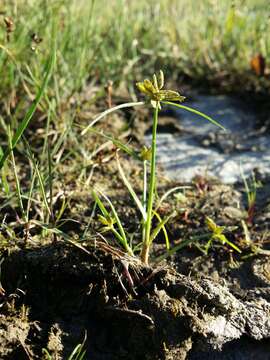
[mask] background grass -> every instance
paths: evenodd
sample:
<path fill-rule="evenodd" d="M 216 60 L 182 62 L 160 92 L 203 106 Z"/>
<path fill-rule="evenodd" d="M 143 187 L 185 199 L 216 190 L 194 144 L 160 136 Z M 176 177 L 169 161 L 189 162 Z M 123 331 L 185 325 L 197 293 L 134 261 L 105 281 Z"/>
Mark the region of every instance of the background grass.
<path fill-rule="evenodd" d="M 12 0 L 2 5 L 2 12 L 0 40 L 1 93 L 7 95 L 17 90 L 24 80 L 31 90 L 40 82 L 44 65 L 50 52 L 52 27 L 55 23 L 57 42 L 57 66 L 54 75 L 54 94 L 61 100 L 78 90 L 89 80 L 104 84 L 110 79 L 118 83 L 122 81 L 134 82 L 134 78 L 151 73 L 156 66 L 164 66 L 171 77 L 186 75 L 194 79 L 230 78 L 231 82 L 240 75 L 250 72 L 250 59 L 259 52 L 267 59 L 269 58 L 269 3 L 265 0 L 230 1 L 226 0 L 206 0 L 202 1 L 190 0 L 133 1 L 123 0 L 111 0 L 109 6 L 106 0 L 22 0 L 18 1 Z M 10 35 L 10 41 L 7 42 L 3 17 L 10 16 L 14 23 L 14 31 Z M 33 44 L 30 36 L 34 33 L 44 40 L 38 45 Z M 37 47 L 37 52 L 32 52 L 31 46 Z"/>
<path fill-rule="evenodd" d="M 81 139 L 80 133 L 73 123 L 87 123 L 96 112 L 95 105 L 99 99 L 105 99 L 105 86 L 109 80 L 113 81 L 114 87 L 128 90 L 128 97 L 135 99 L 134 83 L 160 68 L 164 69 L 166 77 L 178 83 L 181 90 L 181 81 L 192 81 L 198 86 L 204 86 L 209 92 L 213 89 L 238 91 L 253 90 L 268 92 L 269 82 L 268 68 L 265 76 L 259 77 L 250 69 L 250 61 L 258 52 L 267 60 L 269 56 L 269 10 L 270 6 L 266 0 L 231 1 L 227 0 L 159 0 L 112 0 L 110 2 L 103 0 L 8 0 L 0 3 L 0 66 L 1 70 L 0 93 L 0 138 L 3 149 L 8 148 L 8 130 L 13 137 L 30 106 L 36 98 L 45 76 L 46 66 L 54 45 L 56 43 L 56 60 L 42 98 L 32 119 L 21 140 L 2 170 L 1 189 L 2 226 L 13 236 L 13 230 L 6 225 L 22 216 L 20 208 L 24 208 L 30 218 L 40 221 L 43 229 L 48 222 L 53 227 L 59 222 L 69 201 L 69 194 L 63 195 L 63 187 L 83 192 L 84 183 L 88 184 L 93 168 L 93 144 Z M 15 210 L 16 216 L 5 222 L 7 214 L 12 213 L 11 209 Z M 6 16 L 14 23 L 8 27 L 5 21 Z M 57 206 L 57 212 L 52 211 Z"/>

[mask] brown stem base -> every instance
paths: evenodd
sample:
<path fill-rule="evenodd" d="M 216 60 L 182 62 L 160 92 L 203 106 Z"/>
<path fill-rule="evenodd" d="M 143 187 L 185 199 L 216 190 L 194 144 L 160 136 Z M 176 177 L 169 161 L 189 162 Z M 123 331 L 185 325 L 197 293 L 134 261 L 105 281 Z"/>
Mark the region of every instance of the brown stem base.
<path fill-rule="evenodd" d="M 148 266 L 149 262 L 149 246 L 145 244 L 143 244 L 143 245 L 140 256 L 141 257 L 141 261 L 146 265 Z"/>

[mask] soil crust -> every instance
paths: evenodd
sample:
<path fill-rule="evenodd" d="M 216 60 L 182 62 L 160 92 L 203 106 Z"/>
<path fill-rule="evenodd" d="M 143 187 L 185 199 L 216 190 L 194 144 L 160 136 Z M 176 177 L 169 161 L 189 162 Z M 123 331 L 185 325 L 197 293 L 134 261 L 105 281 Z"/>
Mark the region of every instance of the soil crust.
<path fill-rule="evenodd" d="M 88 359 L 268 359 L 270 348 L 269 338 L 270 334 L 270 288 L 268 282 L 270 263 L 267 257 L 258 257 L 241 264 L 237 270 L 229 271 L 224 278 L 219 277 L 219 268 L 214 270 L 215 276 L 205 276 L 200 269 L 199 259 L 210 268 L 214 266 L 208 258 L 197 257 L 199 275 L 195 272 L 186 274 L 193 262 L 192 249 L 182 254 L 185 271 L 180 273 L 167 266 L 145 267 L 136 259 L 130 258 L 122 254 L 114 254 L 102 243 L 96 243 L 96 247 L 82 246 L 61 242 L 33 249 L 15 251 L 6 258 L 2 265 L 2 284 L 6 294 L 2 296 L 2 300 L 0 359 L 42 359 L 41 348 L 47 348 L 55 359 L 66 359 L 76 345 L 87 335 L 86 346 Z M 254 284 L 242 284 L 242 279 L 251 275 Z"/>

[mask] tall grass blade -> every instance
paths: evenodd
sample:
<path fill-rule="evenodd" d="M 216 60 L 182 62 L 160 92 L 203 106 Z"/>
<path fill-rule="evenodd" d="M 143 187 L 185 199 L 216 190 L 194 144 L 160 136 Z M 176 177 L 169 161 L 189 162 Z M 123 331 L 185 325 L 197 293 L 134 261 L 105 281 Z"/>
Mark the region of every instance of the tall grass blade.
<path fill-rule="evenodd" d="M 15 179 L 16 191 L 18 199 L 19 205 L 21 211 L 21 215 L 22 215 L 24 221 L 26 221 L 26 216 L 24 208 L 22 199 L 22 195 L 21 188 L 19 180 L 16 166 L 15 159 L 13 151 L 11 147 L 12 146 L 11 133 L 10 126 L 8 129 L 8 134 L 9 148 L 11 148 L 11 157 L 13 170 Z"/>
<path fill-rule="evenodd" d="M 34 171 L 32 176 L 30 188 L 28 195 L 26 211 L 26 220 L 28 223 L 29 219 L 29 215 L 32 201 L 32 196 L 34 188 L 36 177 L 36 171 Z"/>
<path fill-rule="evenodd" d="M 83 344 L 78 344 L 72 352 L 70 356 L 69 355 L 68 360 L 82 360 L 86 352 L 85 351 L 82 353 L 83 348 Z"/>
<path fill-rule="evenodd" d="M 45 183 L 36 161 L 29 145 L 25 138 L 23 138 L 24 140 L 24 144 L 26 145 L 27 149 L 28 155 L 32 163 L 34 170 L 35 174 L 36 173 L 40 189 L 41 195 L 42 198 L 47 212 L 50 216 L 51 214 L 51 210 L 48 202 L 46 193 L 45 188 Z"/>
<path fill-rule="evenodd" d="M 18 142 L 22 136 L 34 114 L 41 99 L 44 94 L 46 88 L 55 62 L 55 53 L 56 55 L 55 45 L 54 45 L 51 56 L 50 57 L 46 65 L 45 72 L 45 76 L 42 84 L 34 101 L 27 112 L 24 118 L 20 124 L 16 132 L 13 137 L 12 141 L 11 146 L 6 149 L 1 157 L 0 162 L 0 168 L 1 170 L 7 158 L 10 153 L 16 146 Z"/>

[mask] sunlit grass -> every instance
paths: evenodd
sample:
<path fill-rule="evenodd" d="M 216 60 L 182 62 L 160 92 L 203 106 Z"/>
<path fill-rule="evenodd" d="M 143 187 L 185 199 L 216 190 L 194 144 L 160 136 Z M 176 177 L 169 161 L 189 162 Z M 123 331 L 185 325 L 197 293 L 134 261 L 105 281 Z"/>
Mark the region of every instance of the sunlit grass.
<path fill-rule="evenodd" d="M 266 1 L 227 1 L 207 0 L 200 2 L 193 0 L 178 1 L 174 0 L 148 1 L 142 0 L 136 1 L 112 0 L 109 7 L 106 1 L 69 0 L 68 7 L 66 1 L 21 0 L 17 2 L 17 6 L 7 3 L 4 9 L 5 15 L 11 18 L 14 24 L 14 30 L 7 41 L 6 28 L 2 26 L 0 34 L 0 67 L 5 69 L 0 86 L 0 89 L 6 93 L 20 85 L 28 88 L 30 94 L 42 76 L 41 69 L 48 56 L 49 50 L 51 24 L 55 22 L 57 30 L 57 71 L 51 84 L 52 88 L 59 100 L 78 90 L 89 80 L 93 79 L 104 84 L 109 78 L 118 84 L 123 81 L 134 79 L 134 73 L 139 77 L 152 71 L 155 65 L 162 66 L 173 70 L 172 76 L 187 75 L 192 78 L 222 78 L 231 77 L 232 82 L 235 75 L 249 72 L 251 57 L 260 52 L 265 58 L 269 58 L 269 22 Z M 35 43 L 33 33 L 43 40 L 39 43 Z M 257 82 L 256 76 L 249 81 Z"/>

